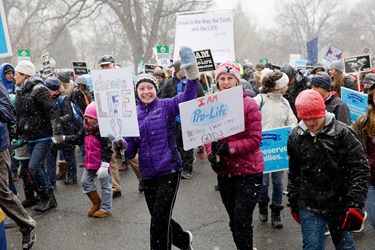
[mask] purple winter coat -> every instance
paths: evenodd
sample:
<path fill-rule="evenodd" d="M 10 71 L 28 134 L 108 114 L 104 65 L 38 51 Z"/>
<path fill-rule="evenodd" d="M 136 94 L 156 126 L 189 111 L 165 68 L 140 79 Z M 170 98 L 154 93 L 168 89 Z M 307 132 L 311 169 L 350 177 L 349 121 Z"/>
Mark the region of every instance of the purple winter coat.
<path fill-rule="evenodd" d="M 173 98 L 159 99 L 157 98 L 147 106 L 139 101 L 137 108 L 138 120 L 140 133 L 140 137 L 125 137 L 128 144 L 125 154 L 128 159 L 133 159 L 138 151 L 139 156 L 139 167 L 142 179 L 148 179 L 173 173 L 182 171 L 181 157 L 177 148 L 175 128 L 176 126 L 175 119 L 179 112 L 179 108 L 178 104 L 196 98 L 197 90 L 199 86 L 199 80 L 192 81 L 188 80 L 184 91 Z"/>

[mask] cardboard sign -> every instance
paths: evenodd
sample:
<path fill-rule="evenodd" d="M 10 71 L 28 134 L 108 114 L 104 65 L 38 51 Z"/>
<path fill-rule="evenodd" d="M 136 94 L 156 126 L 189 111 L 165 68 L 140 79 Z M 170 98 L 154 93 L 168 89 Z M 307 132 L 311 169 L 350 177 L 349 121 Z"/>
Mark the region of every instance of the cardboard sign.
<path fill-rule="evenodd" d="M 102 137 L 106 137 L 110 134 L 116 137 L 121 136 L 139 136 L 139 132 L 134 89 L 132 79 L 132 68 L 116 68 L 118 69 L 96 70 L 91 71 L 93 83 L 93 87 L 99 123 L 99 129 Z"/>
<path fill-rule="evenodd" d="M 206 49 L 206 50 L 197 51 L 193 52 L 195 53 L 196 59 L 198 66 L 199 72 L 210 71 L 211 71 L 215 70 L 215 66 L 214 62 L 210 49 Z"/>
<path fill-rule="evenodd" d="M 80 75 L 88 74 L 87 62 L 86 64 L 86 62 L 82 62 L 76 61 L 77 62 L 72 62 L 74 73 L 74 74 L 79 76 Z"/>
<path fill-rule="evenodd" d="M 176 18 L 176 26 L 175 41 L 173 59 L 175 60 L 179 58 L 179 51 L 181 47 L 186 46 L 190 47 L 194 51 L 204 50 L 208 48 L 210 49 L 215 62 L 218 63 L 235 60 L 234 33 L 234 24 L 233 20 L 234 16 L 232 10 L 222 10 L 218 11 L 205 11 L 193 12 L 177 13 Z"/>
<path fill-rule="evenodd" d="M 344 69 L 347 74 L 358 72 L 365 72 L 372 71 L 372 61 L 370 55 L 358 55 L 360 56 L 355 56 L 344 58 Z"/>
<path fill-rule="evenodd" d="M 51 66 L 50 63 L 50 57 L 48 52 L 42 55 L 43 71 L 43 75 L 46 76 L 50 75 L 52 72 Z"/>
<path fill-rule="evenodd" d="M 367 112 L 368 100 L 368 95 L 348 88 L 342 87 L 341 88 L 341 99 L 345 102 L 349 109 L 350 113 L 351 122 L 353 122 L 360 116 L 366 113 Z"/>
<path fill-rule="evenodd" d="M 335 61 L 340 59 L 343 53 L 343 50 L 340 49 L 332 45 L 331 45 L 328 50 L 325 56 L 325 59 L 330 62 Z"/>
<path fill-rule="evenodd" d="M 286 127 L 278 128 L 267 130 L 262 132 L 262 137 L 261 150 L 263 155 L 265 166 L 264 174 L 265 173 L 280 171 L 288 169 L 288 163 L 289 165 L 287 150 L 287 143 L 289 134 L 291 130 L 290 126 Z"/>
<path fill-rule="evenodd" d="M 0 1 L 0 58 L 12 56 L 12 52 L 9 34 L 7 25 L 5 12 L 3 4 L 3 1 Z"/>
<path fill-rule="evenodd" d="M 184 149 L 188 150 L 210 142 L 236 134 L 240 132 L 244 131 L 244 118 L 243 95 L 243 90 L 241 85 L 233 88 L 215 93 L 183 103 L 179 103 Z"/>

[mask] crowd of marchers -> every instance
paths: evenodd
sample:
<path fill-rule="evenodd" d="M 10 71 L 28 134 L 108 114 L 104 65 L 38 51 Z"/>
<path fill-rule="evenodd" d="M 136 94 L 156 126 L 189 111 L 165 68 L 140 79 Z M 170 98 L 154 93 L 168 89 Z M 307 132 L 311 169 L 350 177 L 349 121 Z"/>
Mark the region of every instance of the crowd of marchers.
<path fill-rule="evenodd" d="M 373 72 L 345 74 L 343 61 L 334 61 L 325 66 L 319 63 L 297 69 L 288 64 L 277 66 L 270 63 L 253 65 L 248 59 L 241 64 L 231 61 L 220 63 L 213 72 L 199 72 L 194 52 L 189 47 L 181 47 L 179 59 L 167 70 L 158 67 L 150 74 L 141 73 L 133 78 L 140 137 L 111 138 L 100 134 L 97 108 L 91 74 L 77 76 L 70 70 L 47 75 L 36 71 L 35 65 L 29 61 L 21 61 L 15 66 L 4 62 L 0 68 L 0 235 L 0 250 L 7 249 L 5 227 L 18 226 L 22 234 L 22 249 L 31 249 L 36 239 L 36 222 L 24 208 L 32 208 L 41 214 L 59 205 L 53 192 L 57 181 L 63 181 L 65 185 L 78 185 L 91 202 L 86 215 L 93 218 L 105 218 L 112 215 L 112 200 L 122 196 L 119 171 L 125 171 L 130 164 L 138 181 L 138 191 L 143 193 L 151 216 L 150 227 L 150 249 L 168 250 L 175 246 L 180 249 L 193 249 L 193 232 L 184 229 L 171 217 L 180 180 L 193 178 L 195 157 L 208 160 L 217 177 L 215 189 L 219 192 L 225 209 L 228 213 L 230 229 L 237 249 L 244 250 L 257 249 L 253 245 L 253 218 L 255 207 L 259 206 L 259 220 L 265 224 L 270 218 L 273 229 L 283 229 L 280 213 L 283 209 L 283 189 L 287 189 L 288 205 L 291 215 L 300 226 L 304 249 L 324 249 L 324 236 L 330 234 L 336 249 L 355 249 L 352 233 L 362 231 L 366 217 L 375 230 L 375 76 Z M 225 91 L 239 85 L 243 88 L 244 131 L 200 146 L 196 149 L 184 150 L 179 103 L 221 91 Z M 291 125 L 287 145 L 289 164 L 287 183 L 283 183 L 284 171 L 264 173 L 265 164 L 261 149 L 262 131 Z M 341 98 L 341 87 L 368 94 L 368 111 L 352 123 L 348 106 Z M 119 68 L 113 56 L 105 55 L 98 60 L 98 67 L 102 70 Z M 21 202 L 14 181 L 22 179 L 24 198 Z M 77 171 L 82 171 L 81 181 L 77 179 Z M 100 188 L 94 183 L 97 178 Z M 272 194 L 268 194 L 271 183 Z"/>

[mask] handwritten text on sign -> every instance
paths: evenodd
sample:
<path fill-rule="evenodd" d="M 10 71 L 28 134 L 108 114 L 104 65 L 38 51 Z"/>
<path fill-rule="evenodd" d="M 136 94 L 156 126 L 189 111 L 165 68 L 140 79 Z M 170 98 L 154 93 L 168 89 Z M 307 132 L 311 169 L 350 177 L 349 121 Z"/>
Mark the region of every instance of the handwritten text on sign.
<path fill-rule="evenodd" d="M 139 136 L 138 120 L 137 118 L 134 89 L 132 79 L 132 72 L 130 68 L 121 68 L 119 69 L 95 70 L 92 71 L 93 85 L 98 116 L 100 133 L 102 137 L 106 137 L 109 133 L 115 136 Z"/>
<path fill-rule="evenodd" d="M 179 104 L 184 148 L 186 150 L 238 133 L 244 131 L 243 91 L 241 86 L 230 89 L 209 95 L 190 101 Z"/>

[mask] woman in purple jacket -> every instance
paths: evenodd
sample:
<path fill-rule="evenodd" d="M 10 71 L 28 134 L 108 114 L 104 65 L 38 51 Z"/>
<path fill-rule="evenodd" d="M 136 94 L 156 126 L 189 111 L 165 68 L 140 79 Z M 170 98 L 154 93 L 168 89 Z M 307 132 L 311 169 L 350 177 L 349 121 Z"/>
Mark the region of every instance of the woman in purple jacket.
<path fill-rule="evenodd" d="M 192 235 L 190 231 L 183 231 L 182 227 L 175 221 L 171 218 L 179 184 L 182 169 L 181 158 L 176 145 L 175 126 L 176 128 L 175 119 L 179 112 L 178 104 L 195 98 L 199 84 L 198 78 L 199 74 L 197 65 L 193 51 L 189 48 L 183 47 L 180 51 L 181 60 L 183 64 L 180 68 L 185 70 L 188 80 L 184 92 L 172 98 L 162 99 L 157 99 L 157 87 L 155 78 L 151 75 L 140 75 L 137 80 L 136 85 L 136 95 L 138 99 L 138 104 L 137 109 L 140 137 L 126 137 L 127 146 L 125 154 L 127 158 L 132 159 L 138 152 L 139 156 L 139 167 L 144 188 L 144 192 L 148 208 L 151 215 L 150 236 L 150 249 L 155 250 L 170 250 L 172 244 L 180 249 L 191 249 Z M 116 143 L 113 148 L 116 150 Z"/>
<path fill-rule="evenodd" d="M 221 197 L 230 219 L 229 225 L 233 235 L 234 241 L 238 250 L 248 250 L 253 249 L 253 234 L 252 219 L 253 213 L 262 184 L 262 179 L 264 167 L 264 162 L 260 147 L 262 136 L 261 114 L 255 101 L 247 95 L 245 91 L 243 93 L 245 130 L 237 134 L 219 140 L 206 145 L 206 150 L 213 169 L 218 175 L 218 184 Z M 224 91 L 233 87 L 239 86 L 240 78 L 239 68 L 235 63 L 227 62 L 219 65 L 215 71 L 216 87 L 216 91 Z"/>

